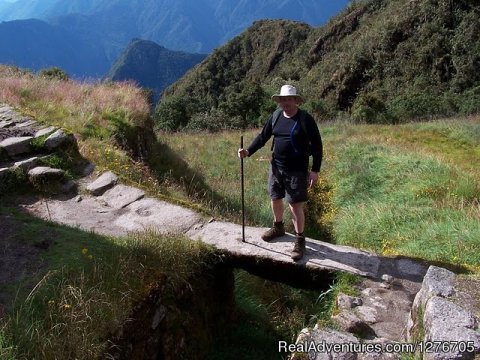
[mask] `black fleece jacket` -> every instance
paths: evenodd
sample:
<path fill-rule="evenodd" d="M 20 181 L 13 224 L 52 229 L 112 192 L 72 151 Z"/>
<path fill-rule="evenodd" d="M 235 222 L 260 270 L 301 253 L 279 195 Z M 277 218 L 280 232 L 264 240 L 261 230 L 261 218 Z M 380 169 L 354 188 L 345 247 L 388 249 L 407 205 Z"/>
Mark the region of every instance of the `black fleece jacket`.
<path fill-rule="evenodd" d="M 306 134 L 300 123 L 300 111 L 305 111 L 299 109 L 294 117 L 288 118 L 284 116 L 283 111 L 278 119 L 272 131 L 272 120 L 273 114 L 269 117 L 261 132 L 253 141 L 247 149 L 250 156 L 265 145 L 272 135 L 274 136 L 274 147 L 272 159 L 272 164 L 283 170 L 296 171 L 308 171 L 310 150 L 313 158 L 312 171 L 319 172 L 321 165 L 323 154 L 323 149 L 321 137 L 319 130 L 313 118 L 310 114 L 306 113 L 304 118 Z M 309 148 L 309 140 L 311 145 Z"/>

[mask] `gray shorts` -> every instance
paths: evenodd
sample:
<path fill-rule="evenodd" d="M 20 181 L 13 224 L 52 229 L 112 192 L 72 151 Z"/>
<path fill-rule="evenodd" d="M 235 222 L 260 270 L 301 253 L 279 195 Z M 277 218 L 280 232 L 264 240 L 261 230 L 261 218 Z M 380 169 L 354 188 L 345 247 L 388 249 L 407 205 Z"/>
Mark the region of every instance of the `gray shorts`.
<path fill-rule="evenodd" d="M 286 171 L 270 166 L 268 184 L 268 192 L 272 200 L 276 200 L 286 198 L 287 202 L 291 204 L 302 202 L 306 202 L 308 199 L 307 189 L 308 185 L 308 172 L 296 171 Z"/>

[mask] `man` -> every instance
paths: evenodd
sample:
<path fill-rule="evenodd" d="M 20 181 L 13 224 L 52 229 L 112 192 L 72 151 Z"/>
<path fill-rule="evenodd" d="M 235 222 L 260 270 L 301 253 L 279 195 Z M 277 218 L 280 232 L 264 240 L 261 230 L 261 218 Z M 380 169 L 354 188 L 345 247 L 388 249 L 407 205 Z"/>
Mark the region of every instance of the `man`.
<path fill-rule="evenodd" d="M 298 107 L 304 100 L 296 92 L 296 88 L 290 85 L 283 85 L 279 94 L 273 95 L 272 99 L 277 103 L 280 109 L 272 114 L 264 126 L 262 131 L 253 141 L 247 149 L 238 149 L 238 156 L 242 158 L 253 155 L 259 149 L 264 146 L 273 134 L 273 151 L 271 165 L 269 172 L 268 188 L 274 220 L 273 227 L 261 236 L 263 240 L 269 242 L 276 238 L 285 234 L 283 219 L 284 209 L 283 200 L 285 196 L 292 214 L 292 219 L 295 230 L 295 244 L 291 256 L 294 261 L 300 260 L 305 252 L 304 223 L 305 225 L 304 205 L 307 200 L 307 187 L 311 187 L 317 182 L 323 154 L 321 137 L 317 126 L 312 116 Z M 310 153 L 313 158 L 312 171 L 308 171 Z"/>

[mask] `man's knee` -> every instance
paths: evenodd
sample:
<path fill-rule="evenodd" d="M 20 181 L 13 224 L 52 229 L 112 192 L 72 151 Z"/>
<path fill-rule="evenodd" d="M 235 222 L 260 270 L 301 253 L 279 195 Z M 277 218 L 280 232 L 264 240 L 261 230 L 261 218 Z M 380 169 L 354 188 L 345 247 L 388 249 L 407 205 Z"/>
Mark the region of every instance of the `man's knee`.
<path fill-rule="evenodd" d="M 289 206 L 293 209 L 303 209 L 305 202 L 303 201 L 300 202 L 290 203 L 289 202 Z"/>

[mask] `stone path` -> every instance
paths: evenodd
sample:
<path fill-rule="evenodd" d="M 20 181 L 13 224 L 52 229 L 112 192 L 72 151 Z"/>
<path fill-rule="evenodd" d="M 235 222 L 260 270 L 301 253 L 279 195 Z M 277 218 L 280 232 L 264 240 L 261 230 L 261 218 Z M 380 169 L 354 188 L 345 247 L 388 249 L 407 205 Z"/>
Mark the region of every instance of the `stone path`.
<path fill-rule="evenodd" d="M 379 280 L 383 274 L 390 274 L 398 278 L 416 278 L 420 281 L 426 271 L 425 267 L 410 260 L 383 258 L 372 253 L 351 247 L 335 245 L 309 238 L 306 239 L 306 256 L 296 264 L 290 257 L 294 239 L 293 235 L 287 234 L 270 243 L 262 241 L 260 235 L 268 228 L 245 227 L 245 243 L 241 238 L 242 231 L 241 225 L 218 221 L 208 221 L 192 210 L 152 198 L 144 197 L 144 193 L 134 188 L 118 184 L 99 196 L 85 195 L 74 197 L 48 200 L 48 205 L 42 200 L 23 206 L 27 211 L 37 216 L 105 235 L 124 236 L 131 232 L 153 230 L 162 233 L 181 233 L 194 240 L 198 240 L 214 246 L 221 251 L 235 257 L 251 257 L 257 260 L 267 260 L 273 263 L 296 267 L 300 265 L 312 271 L 343 271 Z"/>

